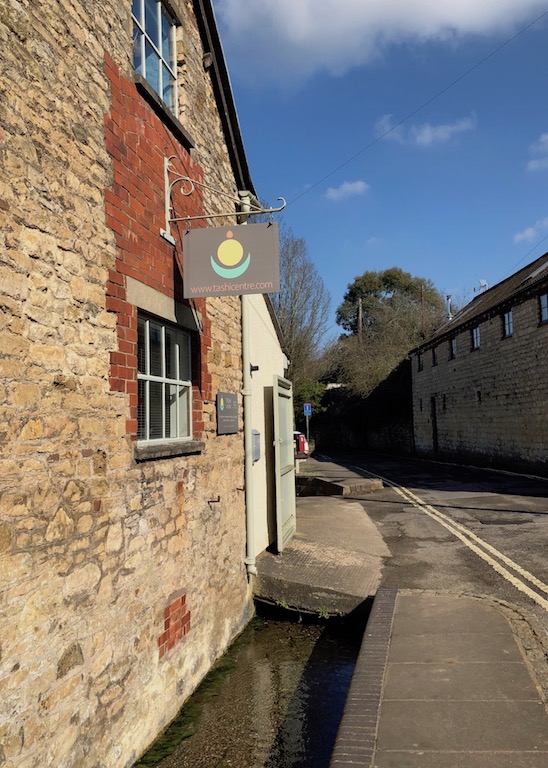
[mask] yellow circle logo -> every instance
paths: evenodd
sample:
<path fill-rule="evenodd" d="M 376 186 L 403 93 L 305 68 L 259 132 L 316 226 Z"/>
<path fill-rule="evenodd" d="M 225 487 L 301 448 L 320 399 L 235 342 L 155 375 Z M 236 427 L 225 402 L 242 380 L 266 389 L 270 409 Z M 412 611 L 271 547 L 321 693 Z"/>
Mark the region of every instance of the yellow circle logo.
<path fill-rule="evenodd" d="M 239 241 L 230 238 L 233 238 L 233 234 L 230 230 L 226 235 L 227 239 L 222 242 L 217 251 L 218 260 L 225 266 L 232 267 L 239 263 L 243 256 L 243 247 Z"/>

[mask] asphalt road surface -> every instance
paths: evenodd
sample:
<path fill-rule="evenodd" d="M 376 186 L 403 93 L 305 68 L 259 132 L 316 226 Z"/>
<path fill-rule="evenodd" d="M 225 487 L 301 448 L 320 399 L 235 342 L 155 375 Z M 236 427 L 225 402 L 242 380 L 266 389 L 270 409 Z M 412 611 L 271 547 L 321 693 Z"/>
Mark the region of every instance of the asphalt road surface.
<path fill-rule="evenodd" d="M 367 513 L 377 526 L 391 553 L 383 569 L 383 586 L 411 589 L 437 590 L 485 596 L 517 606 L 524 612 L 537 618 L 548 639 L 548 481 L 538 478 L 433 462 L 369 455 L 337 455 L 329 458 L 355 470 L 358 474 L 380 476 L 385 480 L 385 489 L 359 498 Z"/>

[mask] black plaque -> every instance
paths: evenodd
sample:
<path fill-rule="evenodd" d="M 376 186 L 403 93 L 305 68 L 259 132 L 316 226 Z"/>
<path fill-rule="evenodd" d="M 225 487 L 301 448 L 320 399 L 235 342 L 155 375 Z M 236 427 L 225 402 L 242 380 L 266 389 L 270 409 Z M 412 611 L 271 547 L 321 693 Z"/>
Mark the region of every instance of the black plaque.
<path fill-rule="evenodd" d="M 217 434 L 221 435 L 226 434 L 234 434 L 238 432 L 238 403 L 236 394 L 224 393 L 219 392 L 216 397 L 217 423 Z"/>

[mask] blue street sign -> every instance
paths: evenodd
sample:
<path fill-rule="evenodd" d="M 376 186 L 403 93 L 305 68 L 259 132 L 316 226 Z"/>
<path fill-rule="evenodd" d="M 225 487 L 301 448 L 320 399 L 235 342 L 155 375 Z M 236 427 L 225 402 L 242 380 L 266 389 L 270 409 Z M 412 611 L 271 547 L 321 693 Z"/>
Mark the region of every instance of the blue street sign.
<path fill-rule="evenodd" d="M 304 406 L 304 416 L 311 416 L 312 411 L 310 403 L 305 403 Z"/>

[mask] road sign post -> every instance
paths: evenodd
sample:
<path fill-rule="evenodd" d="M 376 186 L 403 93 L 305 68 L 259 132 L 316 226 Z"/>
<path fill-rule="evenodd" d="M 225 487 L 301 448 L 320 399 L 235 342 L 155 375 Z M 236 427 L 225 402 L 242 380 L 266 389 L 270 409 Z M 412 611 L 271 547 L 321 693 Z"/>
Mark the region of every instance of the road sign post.
<path fill-rule="evenodd" d="M 312 411 L 311 404 L 309 403 L 304 403 L 304 415 L 306 419 L 306 432 L 307 442 L 310 447 L 309 426 L 309 420 L 311 416 Z"/>

